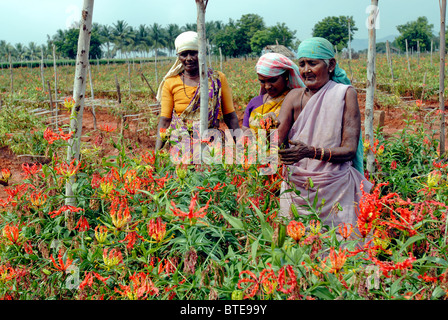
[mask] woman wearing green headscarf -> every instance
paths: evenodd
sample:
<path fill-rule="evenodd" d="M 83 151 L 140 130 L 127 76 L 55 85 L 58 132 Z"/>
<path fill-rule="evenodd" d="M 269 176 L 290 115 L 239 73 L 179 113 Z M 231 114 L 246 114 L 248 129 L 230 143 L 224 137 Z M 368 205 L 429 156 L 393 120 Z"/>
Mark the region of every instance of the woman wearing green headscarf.
<path fill-rule="evenodd" d="M 309 197 L 312 203 L 314 198 L 325 199 L 319 217 L 325 225 L 336 226 L 342 223 L 351 224 L 356 228 L 357 218 L 356 207 L 361 195 L 361 184 L 367 193 L 373 185 L 364 178 L 362 166 L 361 119 L 356 90 L 351 86 L 344 70 L 340 68 L 334 57 L 333 45 L 324 38 L 314 37 L 301 42 L 298 51 L 298 64 L 301 77 L 306 87 L 291 90 L 284 101 L 278 119 L 280 123 L 278 130 L 280 142 L 285 142 L 286 148 L 279 151 L 280 160 L 289 168 L 289 173 L 282 185 L 282 193 L 280 197 L 280 215 L 289 217 L 291 204 L 295 203 L 301 214 L 310 214 L 302 207 L 307 205 L 303 198 Z M 301 198 L 294 192 L 285 192 L 292 184 L 301 192 Z M 314 183 L 309 183 L 310 178 Z M 342 212 L 337 210 L 342 207 Z"/>

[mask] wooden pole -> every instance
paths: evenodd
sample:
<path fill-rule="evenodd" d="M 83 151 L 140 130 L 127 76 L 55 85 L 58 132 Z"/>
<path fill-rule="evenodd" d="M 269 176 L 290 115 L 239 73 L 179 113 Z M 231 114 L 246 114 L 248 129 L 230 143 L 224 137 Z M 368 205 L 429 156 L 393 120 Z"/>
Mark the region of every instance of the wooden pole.
<path fill-rule="evenodd" d="M 378 6 L 378 0 L 371 0 L 371 10 L 369 18 L 369 39 L 368 54 L 367 77 L 366 99 L 365 112 L 365 140 L 369 141 L 369 145 L 372 147 L 374 143 L 373 129 L 374 105 L 374 97 L 376 82 L 375 64 L 376 52 L 376 22 Z M 375 156 L 370 147 L 367 151 L 367 164 L 366 168 L 369 174 L 373 174 L 375 170 L 374 165 Z"/>
<path fill-rule="evenodd" d="M 222 51 L 221 47 L 219 47 L 220 61 L 220 71 L 223 72 L 223 63 L 222 65 L 223 61 Z"/>
<path fill-rule="evenodd" d="M 56 102 L 57 100 L 58 93 L 57 90 L 57 72 L 56 57 L 55 50 L 55 46 L 53 43 L 53 58 L 54 76 L 54 98 Z"/>
<path fill-rule="evenodd" d="M 440 12 L 440 17 L 441 21 L 440 26 L 440 44 L 439 48 L 440 58 L 439 83 L 439 104 L 441 117 L 440 130 L 440 146 L 439 155 L 441 158 L 444 156 L 445 150 L 445 102 L 444 93 L 445 87 L 444 83 L 445 79 L 445 56 L 446 52 L 445 39 L 445 34 L 446 4 L 446 0 L 439 0 Z"/>
<path fill-rule="evenodd" d="M 68 140 L 69 145 L 67 149 L 67 164 L 74 160 L 79 160 L 80 156 L 80 142 L 82 131 L 82 125 L 85 94 L 86 88 L 87 68 L 89 64 L 89 54 L 94 0 L 84 0 L 80 24 L 80 31 L 78 41 L 76 63 L 73 91 L 74 106 L 71 111 L 70 130 L 74 132 L 74 135 Z M 75 181 L 75 177 L 73 176 L 67 180 L 65 194 L 66 197 L 65 204 L 75 206 L 76 202 L 72 186 Z"/>
<path fill-rule="evenodd" d="M 43 48 L 41 48 L 41 64 L 40 69 L 41 73 L 42 89 L 43 90 L 45 89 L 45 85 L 44 72 L 44 57 Z"/>
<path fill-rule="evenodd" d="M 205 20 L 205 13 L 208 0 L 196 0 L 197 8 L 197 27 L 199 39 L 199 45 L 198 58 L 199 62 L 200 82 L 200 138 L 203 134 L 208 128 L 208 102 L 209 98 L 208 91 L 208 81 L 206 59 L 206 43 Z"/>
<path fill-rule="evenodd" d="M 433 63 L 433 40 L 431 40 L 431 49 L 430 62 L 432 66 Z"/>
<path fill-rule="evenodd" d="M 390 67 L 391 73 L 391 78 L 393 82 L 394 80 L 394 74 L 393 67 L 392 58 L 391 54 L 389 41 L 387 39 L 386 44 L 386 48 L 387 60 Z"/>
<path fill-rule="evenodd" d="M 97 128 L 97 122 L 95 110 L 94 99 L 94 93 L 92 75 L 91 70 L 91 66 L 90 63 L 88 68 L 89 76 L 89 81 L 91 93 L 91 102 L 92 100 L 91 110 L 93 117 L 94 123 L 93 121 L 94 130 L 98 129 Z"/>
<path fill-rule="evenodd" d="M 14 94 L 14 86 L 13 75 L 13 71 L 12 62 L 11 53 L 9 53 L 9 58 L 10 74 L 10 86 L 11 98 L 13 98 Z"/>
<path fill-rule="evenodd" d="M 405 39 L 406 49 L 406 53 L 408 65 L 408 72 L 411 73 L 410 65 L 409 52 L 408 47 L 408 43 L 407 39 Z"/>
<path fill-rule="evenodd" d="M 53 108 L 53 103 L 51 91 L 50 81 L 48 79 L 47 81 L 48 92 L 49 98 L 49 102 L 50 108 L 52 112 L 52 115 L 54 111 Z"/>

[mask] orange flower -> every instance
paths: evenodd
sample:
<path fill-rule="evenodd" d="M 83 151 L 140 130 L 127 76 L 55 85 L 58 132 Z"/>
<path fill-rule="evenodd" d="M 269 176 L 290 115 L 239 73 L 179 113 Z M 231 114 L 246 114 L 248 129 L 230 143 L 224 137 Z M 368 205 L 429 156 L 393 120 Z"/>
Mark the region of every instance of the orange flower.
<path fill-rule="evenodd" d="M 35 174 L 41 170 L 42 168 L 42 164 L 38 163 L 35 163 L 31 165 L 27 163 L 25 163 L 21 165 L 24 172 L 21 174 L 25 175 L 25 179 L 26 179 L 30 178 L 28 177 Z"/>
<path fill-rule="evenodd" d="M 62 258 L 63 258 L 63 253 L 61 248 L 58 255 L 58 262 L 57 264 L 52 254 L 51 257 L 51 261 L 52 261 L 55 268 L 60 271 L 65 272 L 70 265 L 72 264 L 73 260 L 74 259 L 66 258 L 66 259 L 65 263 Z"/>
<path fill-rule="evenodd" d="M 108 230 L 106 226 L 99 226 L 95 227 L 95 237 L 96 239 L 100 244 L 105 242 L 107 237 L 107 232 Z"/>
<path fill-rule="evenodd" d="M 352 224 L 348 224 L 344 223 L 341 225 L 339 225 L 339 232 L 342 237 L 346 240 L 349 238 L 353 230 L 353 228 Z"/>
<path fill-rule="evenodd" d="M 337 252 L 332 248 L 331 247 L 329 258 L 330 256 L 330 260 L 332 267 L 331 272 L 337 273 L 341 270 L 347 258 L 347 250 L 345 249 L 341 251 Z"/>
<path fill-rule="evenodd" d="M 7 238 L 11 243 L 15 244 L 19 244 L 20 240 L 20 236 L 19 234 L 20 230 L 19 227 L 13 224 L 8 224 L 4 226 L 2 234 L 4 238 Z"/>
<path fill-rule="evenodd" d="M 113 267 L 123 262 L 123 260 L 122 255 L 120 250 L 116 248 L 114 248 L 109 251 L 109 248 L 104 248 L 103 253 L 103 260 L 106 266 L 109 267 Z"/>
<path fill-rule="evenodd" d="M 167 135 L 167 129 L 165 128 L 160 128 L 159 134 L 161 139 L 164 140 L 166 139 Z"/>
<path fill-rule="evenodd" d="M 122 296 L 132 300 L 146 299 L 148 295 L 157 295 L 159 291 L 151 280 L 148 274 L 141 272 L 138 273 L 134 272 L 134 274 L 129 277 L 131 283 L 127 286 L 119 284 L 120 288 L 124 291 L 120 291 L 119 289 L 115 288 L 115 292 L 120 293 Z"/>
<path fill-rule="evenodd" d="M 1 170 L 1 176 L 0 180 L 6 182 L 8 182 L 9 178 L 10 178 L 11 174 L 10 170 L 6 168 L 5 168 Z"/>
<path fill-rule="evenodd" d="M 58 174 L 68 178 L 76 174 L 81 168 L 81 162 L 80 162 L 76 165 L 74 165 L 76 159 L 73 159 L 70 163 L 70 164 L 65 163 L 67 162 L 62 162 L 59 166 L 55 166 L 54 168 Z"/>
<path fill-rule="evenodd" d="M 148 231 L 148 235 L 152 237 L 155 241 L 160 242 L 162 241 L 165 236 L 166 232 L 166 223 L 163 223 L 161 217 L 156 218 L 158 219 L 153 219 L 148 223 L 147 227 Z"/>
<path fill-rule="evenodd" d="M 79 232 L 84 232 L 88 230 L 89 230 L 90 227 L 88 222 L 85 216 L 81 216 L 76 225 L 75 228 L 79 230 Z"/>
<path fill-rule="evenodd" d="M 286 294 L 290 294 L 294 289 L 297 285 L 297 278 L 294 271 L 292 266 L 291 265 L 287 265 L 279 270 L 278 276 L 279 290 L 284 293 Z M 285 289 L 285 284 L 290 286 L 288 287 L 290 288 Z"/>
<path fill-rule="evenodd" d="M 293 220 L 291 221 L 290 221 L 287 227 L 287 234 L 297 242 L 304 236 L 305 232 L 305 227 L 302 222 L 298 222 L 298 221 Z"/>
<path fill-rule="evenodd" d="M 181 211 L 180 209 L 176 208 L 176 204 L 172 201 L 171 200 L 171 204 L 173 207 L 171 210 L 175 216 L 180 216 L 183 220 L 186 216 L 190 221 L 190 225 L 194 219 L 201 218 L 202 218 L 206 215 L 209 204 L 211 200 L 211 196 L 210 198 L 204 207 L 196 211 L 194 211 L 198 197 L 198 193 L 196 193 L 191 199 L 188 212 Z"/>
<path fill-rule="evenodd" d="M 84 211 L 84 209 L 75 207 L 70 205 L 64 205 L 58 210 L 57 210 L 47 213 L 49 214 L 51 218 L 53 218 L 59 215 L 63 212 L 68 211 L 73 212 L 77 212 Z"/>
<path fill-rule="evenodd" d="M 47 200 L 47 196 L 46 194 L 42 194 L 42 191 L 38 192 L 34 191 L 29 195 L 30 202 L 31 200 L 32 205 L 38 208 L 44 204 L 45 204 L 46 200 Z"/>
<path fill-rule="evenodd" d="M 107 132 L 108 133 L 112 132 L 117 128 L 113 128 L 108 125 L 102 126 L 101 124 L 99 127 L 101 131 Z"/>
<path fill-rule="evenodd" d="M 132 219 L 129 208 L 126 201 L 126 200 L 121 199 L 123 200 L 114 200 L 111 206 L 110 213 L 110 217 L 111 215 L 113 225 L 115 226 L 117 230 L 120 230 L 126 226 Z"/>

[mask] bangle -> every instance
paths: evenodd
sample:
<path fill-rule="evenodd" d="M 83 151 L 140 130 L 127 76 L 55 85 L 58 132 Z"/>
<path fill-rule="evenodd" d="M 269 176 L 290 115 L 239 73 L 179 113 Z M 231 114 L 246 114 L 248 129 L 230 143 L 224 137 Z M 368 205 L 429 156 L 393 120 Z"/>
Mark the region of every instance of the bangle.
<path fill-rule="evenodd" d="M 328 163 L 330 161 L 332 154 L 331 153 L 331 149 L 329 149 L 330 156 L 329 157 L 327 161 Z"/>
<path fill-rule="evenodd" d="M 316 146 L 315 148 L 313 145 L 314 151 L 314 157 L 311 159 L 315 159 L 317 154 Z"/>
<path fill-rule="evenodd" d="M 324 156 L 324 148 L 322 148 L 321 157 L 320 156 L 320 161 L 322 161 Z"/>

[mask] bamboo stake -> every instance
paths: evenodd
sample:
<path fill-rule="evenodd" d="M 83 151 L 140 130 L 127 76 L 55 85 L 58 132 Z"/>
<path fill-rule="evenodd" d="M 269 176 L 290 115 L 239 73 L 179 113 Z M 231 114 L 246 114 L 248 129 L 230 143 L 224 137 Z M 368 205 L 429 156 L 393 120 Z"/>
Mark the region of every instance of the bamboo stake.
<path fill-rule="evenodd" d="M 88 68 L 89 76 L 89 81 L 91 93 L 91 99 L 92 101 L 91 110 L 93 117 L 94 123 L 93 121 L 94 130 L 98 129 L 97 128 L 97 122 L 95 110 L 94 99 L 94 93 L 92 75 L 91 70 L 91 66 L 90 63 Z"/>
<path fill-rule="evenodd" d="M 445 79 L 445 56 L 446 52 L 445 39 L 445 30 L 446 8 L 446 0 L 439 0 L 441 25 L 440 23 L 440 45 L 439 49 L 440 57 L 439 83 L 439 104 L 441 113 L 440 134 L 440 146 L 439 155 L 441 159 L 444 155 L 445 151 L 445 102 L 444 93 L 445 87 L 444 83 Z"/>
<path fill-rule="evenodd" d="M 58 95 L 57 88 L 57 72 L 56 57 L 55 50 L 55 46 L 53 43 L 53 58 L 54 76 L 54 86 L 55 90 L 54 91 L 54 96 L 56 102 L 57 100 Z"/>
<path fill-rule="evenodd" d="M 408 43 L 407 39 L 405 39 L 406 49 L 406 53 L 408 65 L 408 72 L 411 73 L 410 62 L 409 56 Z"/>
<path fill-rule="evenodd" d="M 40 67 L 41 75 L 42 86 L 42 90 L 44 90 L 45 86 L 44 69 L 44 59 L 43 48 L 41 48 L 41 63 Z"/>
<path fill-rule="evenodd" d="M 10 86 L 11 98 L 13 98 L 14 94 L 14 87 L 13 74 L 12 61 L 11 57 L 11 53 L 9 53 L 9 58 L 10 74 Z"/>
<path fill-rule="evenodd" d="M 49 101 L 50 109 L 53 115 L 54 110 L 53 112 L 53 101 L 51 91 L 50 82 L 51 81 L 47 80 L 48 93 L 49 97 Z"/>
<path fill-rule="evenodd" d="M 388 39 L 386 42 L 386 51 L 388 63 L 390 67 L 391 73 L 391 78 L 393 82 L 394 80 L 394 75 L 392 59 L 390 49 L 390 45 Z"/>
<path fill-rule="evenodd" d="M 199 39 L 199 45 L 198 58 L 199 62 L 200 84 L 200 138 L 203 134 L 208 128 L 208 102 L 209 98 L 208 91 L 208 79 L 206 61 L 206 42 L 205 19 L 205 13 L 208 0 L 196 0 L 197 8 L 197 24 Z"/>
<path fill-rule="evenodd" d="M 219 47 L 220 61 L 220 71 L 223 72 L 223 59 L 221 47 Z"/>
<path fill-rule="evenodd" d="M 374 95 L 376 83 L 375 65 L 376 51 L 376 22 L 378 6 L 378 0 L 371 0 L 371 10 L 369 18 L 370 25 L 369 26 L 369 41 L 368 54 L 367 77 L 366 99 L 365 110 L 365 138 L 369 143 L 372 147 L 374 143 L 373 129 L 374 105 Z M 375 156 L 372 150 L 369 148 L 367 152 L 367 168 L 366 168 L 370 175 L 374 173 L 375 170 L 374 165 Z"/>
<path fill-rule="evenodd" d="M 68 143 L 69 145 L 67 149 L 67 164 L 80 159 L 80 142 L 82 131 L 82 124 L 86 86 L 86 82 L 87 68 L 89 64 L 89 54 L 94 0 L 84 0 L 80 24 L 80 31 L 78 40 L 76 64 L 73 91 L 73 96 L 75 103 L 73 108 L 72 108 L 70 120 L 70 131 L 74 132 Z M 67 180 L 65 194 L 66 197 L 65 204 L 75 206 L 76 202 L 72 186 L 75 181 L 75 176 L 72 176 Z M 68 213 L 66 211 L 66 219 Z"/>

